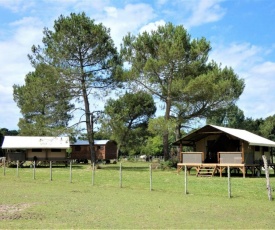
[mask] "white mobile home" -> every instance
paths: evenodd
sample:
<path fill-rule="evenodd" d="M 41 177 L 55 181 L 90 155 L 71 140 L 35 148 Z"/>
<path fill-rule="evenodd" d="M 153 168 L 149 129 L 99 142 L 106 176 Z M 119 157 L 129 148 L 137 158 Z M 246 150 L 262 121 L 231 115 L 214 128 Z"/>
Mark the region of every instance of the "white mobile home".
<path fill-rule="evenodd" d="M 67 159 L 67 154 L 66 150 L 70 147 L 69 137 L 55 137 L 33 136 L 5 136 L 4 141 L 1 148 L 6 150 L 6 157 L 8 161 L 13 161 L 17 160 L 22 161 L 31 161 L 35 160 L 40 161 L 63 161 Z"/>

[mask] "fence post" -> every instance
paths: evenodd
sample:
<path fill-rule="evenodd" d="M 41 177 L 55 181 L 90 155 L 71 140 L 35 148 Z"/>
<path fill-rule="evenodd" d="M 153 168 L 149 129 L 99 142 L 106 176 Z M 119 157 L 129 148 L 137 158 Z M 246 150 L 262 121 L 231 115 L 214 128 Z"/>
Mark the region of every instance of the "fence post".
<path fill-rule="evenodd" d="M 152 165 L 151 163 L 149 167 L 150 171 L 150 191 L 152 191 Z"/>
<path fill-rule="evenodd" d="M 50 181 L 52 181 L 52 161 L 50 161 Z"/>
<path fill-rule="evenodd" d="M 6 157 L 3 157 L 3 167 L 4 165 L 3 173 L 5 177 L 6 174 Z"/>
<path fill-rule="evenodd" d="M 269 170 L 266 157 L 265 155 L 262 155 L 263 160 L 265 169 L 266 180 L 268 193 L 268 198 L 271 202 L 272 200 L 272 196 L 270 182 L 269 174 Z"/>
<path fill-rule="evenodd" d="M 185 185 L 185 194 L 188 194 L 187 187 L 187 167 L 185 164 L 184 168 L 185 166 L 184 170 L 186 171 L 184 171 Z"/>
<path fill-rule="evenodd" d="M 93 161 L 92 168 L 92 187 L 94 184 L 95 170 L 95 164 Z"/>
<path fill-rule="evenodd" d="M 17 160 L 17 177 L 19 177 L 19 160 Z"/>
<path fill-rule="evenodd" d="M 72 161 L 70 161 L 70 183 L 72 183 Z"/>
<path fill-rule="evenodd" d="M 120 163 L 120 172 L 119 176 L 120 184 L 120 188 L 122 188 L 122 163 Z"/>
<path fill-rule="evenodd" d="M 230 171 L 230 167 L 229 165 L 227 169 L 228 173 L 228 197 L 231 198 L 231 180 Z"/>
<path fill-rule="evenodd" d="M 36 165 L 36 161 L 34 161 L 33 164 L 33 179 L 35 179 L 35 175 Z"/>

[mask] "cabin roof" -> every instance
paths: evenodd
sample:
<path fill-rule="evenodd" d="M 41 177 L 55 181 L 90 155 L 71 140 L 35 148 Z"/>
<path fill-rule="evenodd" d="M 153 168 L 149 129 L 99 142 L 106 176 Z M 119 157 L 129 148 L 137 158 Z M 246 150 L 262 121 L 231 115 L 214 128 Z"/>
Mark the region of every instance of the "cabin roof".
<path fill-rule="evenodd" d="M 230 135 L 236 138 L 246 141 L 249 145 L 254 146 L 258 146 L 275 147 L 275 142 L 255 134 L 245 130 L 230 128 L 212 125 L 207 125 L 195 131 L 188 134 L 184 137 L 173 143 L 175 145 L 180 145 L 180 143 L 187 146 L 189 145 L 193 145 L 195 141 L 196 142 L 210 135 L 219 135 L 223 133 L 229 134 Z"/>
<path fill-rule="evenodd" d="M 89 144 L 88 140 L 77 140 L 75 143 L 71 144 L 71 146 L 78 145 L 89 145 Z M 94 144 L 97 145 L 105 145 L 111 140 L 94 140 Z"/>
<path fill-rule="evenodd" d="M 66 149 L 70 147 L 69 137 L 52 137 L 46 136 L 48 137 L 42 136 L 5 136 L 4 139 L 2 146 L 2 149 L 36 149 L 34 148 L 45 149 L 55 148 L 62 149 Z"/>

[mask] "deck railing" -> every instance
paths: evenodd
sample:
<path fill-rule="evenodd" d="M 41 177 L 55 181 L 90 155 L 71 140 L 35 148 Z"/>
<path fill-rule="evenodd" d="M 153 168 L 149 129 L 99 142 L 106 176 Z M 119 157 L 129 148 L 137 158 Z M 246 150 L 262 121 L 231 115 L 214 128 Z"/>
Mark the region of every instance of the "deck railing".
<path fill-rule="evenodd" d="M 243 162 L 242 156 L 242 152 L 218 152 L 218 162 L 221 164 L 242 164 Z"/>
<path fill-rule="evenodd" d="M 204 152 L 181 152 L 180 157 L 180 162 L 185 163 L 202 163 L 204 158 Z"/>

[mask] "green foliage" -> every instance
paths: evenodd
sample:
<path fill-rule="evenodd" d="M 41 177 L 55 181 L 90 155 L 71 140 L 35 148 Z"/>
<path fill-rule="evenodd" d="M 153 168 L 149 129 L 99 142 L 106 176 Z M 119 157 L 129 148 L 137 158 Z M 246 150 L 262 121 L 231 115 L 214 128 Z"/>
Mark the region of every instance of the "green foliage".
<path fill-rule="evenodd" d="M 1 147 L 3 143 L 5 135 L 6 136 L 15 136 L 19 135 L 19 132 L 16 130 L 10 130 L 6 128 L 1 128 L 0 131 L 0 157 L 4 156 L 4 152 Z"/>
<path fill-rule="evenodd" d="M 244 81 L 238 77 L 231 68 L 223 68 L 214 62 L 208 62 L 208 55 L 211 49 L 210 43 L 205 38 L 197 39 L 192 39 L 183 26 L 175 26 L 169 23 L 163 26 L 159 26 L 157 30 L 150 33 L 146 32 L 140 34 L 136 37 L 130 34 L 124 37 L 121 49 L 121 53 L 124 60 L 129 63 L 129 68 L 125 76 L 129 82 L 130 87 L 134 89 L 141 87 L 147 90 L 157 98 L 164 103 L 165 111 L 164 118 L 167 123 L 172 117 L 176 118 L 177 126 L 177 138 L 179 138 L 181 133 L 180 131 L 183 125 L 196 118 L 205 117 L 211 112 L 235 102 L 241 94 L 244 88 Z M 164 130 L 163 134 L 163 150 L 165 159 L 169 159 L 169 137 L 168 130 Z"/>
<path fill-rule="evenodd" d="M 148 138 L 146 142 L 146 144 L 143 148 L 142 146 L 142 153 L 147 155 L 147 156 L 151 155 L 152 156 L 160 156 L 164 154 L 162 154 L 163 144 L 162 139 L 160 135 L 155 135 L 157 136 L 149 137 Z"/>
<path fill-rule="evenodd" d="M 91 118 L 92 112 L 89 104 L 94 104 L 95 100 L 102 96 L 106 96 L 110 89 L 116 85 L 121 74 L 121 62 L 115 46 L 110 35 L 110 31 L 101 24 L 97 24 L 83 13 L 76 14 L 72 13 L 66 17 L 62 15 L 54 22 L 53 30 L 46 28 L 44 29 L 43 48 L 36 46 L 32 46 L 32 55 L 28 55 L 34 67 L 40 63 L 48 63 L 57 68 L 63 79 L 67 83 L 70 94 L 77 102 L 83 102 L 82 111 L 84 111 L 84 120 L 86 124 L 87 137 L 91 146 L 94 138 L 93 122 Z M 92 161 L 95 162 L 95 151 L 91 148 Z"/>
<path fill-rule="evenodd" d="M 83 90 L 85 91 L 91 88 L 103 88 L 107 89 L 110 85 L 114 83 L 114 78 L 120 76 L 120 60 L 116 49 L 110 36 L 110 30 L 104 27 L 101 23 L 97 24 L 83 13 L 79 14 L 72 13 L 66 17 L 62 15 L 54 22 L 53 32 L 47 28 L 44 29 L 43 43 L 46 48 L 33 47 L 33 56 L 30 57 L 34 64 L 38 61 L 47 61 L 54 65 L 59 67 L 64 77 L 71 85 L 70 89 L 74 94 L 75 97 L 83 97 L 85 92 L 80 92 Z"/>
<path fill-rule="evenodd" d="M 275 115 L 271 116 L 270 116 L 265 119 L 259 126 L 260 131 L 261 135 L 271 140 L 275 141 Z"/>
<path fill-rule="evenodd" d="M 272 121 L 270 124 L 269 121 L 270 117 L 265 120 L 261 119 L 263 118 L 258 119 L 248 118 L 250 117 L 245 117 L 243 111 L 240 109 L 235 105 L 230 105 L 230 106 L 217 110 L 217 111 L 207 118 L 207 123 L 210 124 L 222 126 L 226 126 L 232 128 L 243 129 L 249 131 L 258 135 L 261 135 L 267 138 L 272 139 L 272 136 L 269 136 L 269 131 L 271 131 L 273 126 L 272 125 Z"/>
<path fill-rule="evenodd" d="M 172 157 L 172 158 L 169 159 L 169 160 L 161 162 L 161 168 L 162 170 L 166 170 L 174 168 L 174 169 L 177 168 L 177 164 L 178 162 L 177 158 Z"/>
<path fill-rule="evenodd" d="M 105 106 L 105 116 L 102 123 L 103 129 L 108 130 L 112 133 L 111 138 L 117 141 L 118 145 L 121 147 L 118 149 L 122 151 L 126 154 L 139 154 L 146 139 L 148 135 L 147 131 L 147 127 L 149 118 L 153 116 L 156 110 L 156 108 L 152 96 L 142 91 L 134 93 L 127 93 L 121 97 L 116 100 L 112 99 L 108 100 Z"/>
<path fill-rule="evenodd" d="M 74 107 L 70 102 L 71 98 L 68 88 L 68 84 L 62 79 L 60 74 L 57 69 L 49 65 L 43 64 L 36 65 L 36 70 L 26 75 L 25 81 L 25 85 L 21 86 L 17 85 L 13 85 L 14 93 L 14 99 L 20 109 L 23 118 L 21 118 L 18 124 L 20 130 L 20 134 L 31 136 L 36 135 L 40 136 L 53 135 L 58 135 L 70 132 L 67 128 L 68 123 L 72 117 L 70 113 Z"/>

